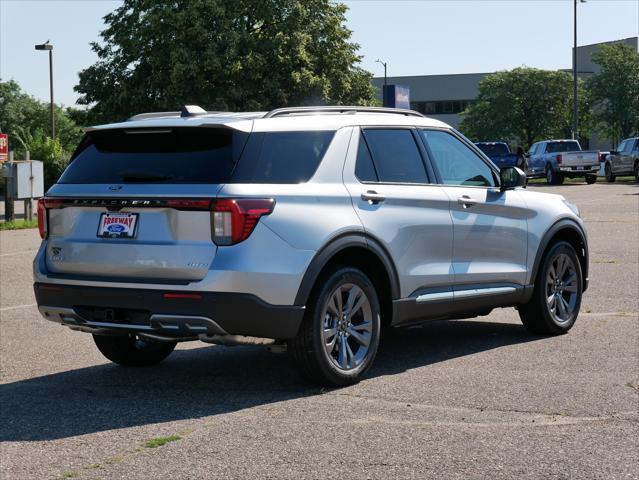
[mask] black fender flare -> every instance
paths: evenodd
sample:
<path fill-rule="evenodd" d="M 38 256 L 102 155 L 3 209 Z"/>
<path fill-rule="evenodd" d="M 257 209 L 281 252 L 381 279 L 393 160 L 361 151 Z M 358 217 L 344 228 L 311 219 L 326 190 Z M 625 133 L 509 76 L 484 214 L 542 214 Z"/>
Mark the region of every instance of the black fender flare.
<path fill-rule="evenodd" d="M 582 271 L 583 277 L 583 291 L 586 291 L 588 287 L 588 278 L 589 258 L 587 238 L 586 234 L 582 227 L 572 219 L 567 218 L 563 218 L 554 223 L 543 235 L 538 248 L 533 265 L 531 278 L 531 282 L 534 286 L 536 280 L 539 268 L 542 261 L 544 253 L 548 247 L 553 237 L 560 231 L 565 229 L 569 229 L 577 233 L 581 240 L 584 246 Z M 581 257 L 580 252 L 576 253 Z M 532 295 L 532 288 L 529 293 Z"/>
<path fill-rule="evenodd" d="M 351 232 L 342 234 L 331 240 L 316 253 L 306 270 L 296 296 L 295 301 L 295 305 L 305 305 L 307 302 L 313 287 L 320 273 L 334 255 L 347 248 L 356 247 L 367 249 L 375 255 L 383 265 L 389 278 L 392 298 L 396 299 L 400 297 L 400 290 L 399 279 L 394 264 L 390 255 L 380 242 L 362 232 Z"/>

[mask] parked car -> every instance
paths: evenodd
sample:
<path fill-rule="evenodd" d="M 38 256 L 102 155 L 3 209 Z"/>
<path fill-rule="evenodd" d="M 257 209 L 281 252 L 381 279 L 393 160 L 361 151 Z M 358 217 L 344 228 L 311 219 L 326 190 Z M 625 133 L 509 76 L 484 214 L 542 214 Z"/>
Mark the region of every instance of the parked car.
<path fill-rule="evenodd" d="M 479 142 L 475 144 L 480 150 L 489 157 L 491 161 L 500 168 L 511 167 L 517 166 L 517 154 L 511 152 L 507 143 L 503 142 Z"/>
<path fill-rule="evenodd" d="M 585 178 L 586 183 L 591 184 L 596 182 L 599 165 L 599 151 L 582 151 L 579 141 L 573 140 L 549 140 L 539 142 L 532 145 L 528 153 L 528 177 L 533 178 L 546 178 L 548 184 L 562 184 L 565 178 L 576 178 L 581 177 Z"/>
<path fill-rule="evenodd" d="M 525 174 L 515 167 L 499 170 L 468 140 L 446 124 L 409 110 L 356 107 L 283 108 L 266 113 L 208 113 L 198 108 L 184 107 L 181 113 L 144 114 L 125 122 L 89 128 L 64 173 L 37 206 L 42 243 L 34 261 L 34 291 L 43 318 L 92 335 L 98 348 L 110 361 L 127 366 L 153 365 L 165 359 L 180 341 L 199 340 L 212 343 L 274 343 L 284 345 L 306 376 L 321 384 L 344 385 L 358 381 L 373 363 L 384 327 L 403 327 L 433 320 L 484 316 L 496 307 L 516 307 L 525 328 L 539 335 L 565 334 L 575 323 L 588 282 L 588 249 L 586 232 L 577 208 L 560 196 L 524 190 Z"/>
<path fill-rule="evenodd" d="M 635 179 L 639 182 L 639 137 L 624 139 L 619 145 L 617 150 L 610 152 L 605 161 L 604 167 L 605 177 L 608 182 L 614 182 L 617 176 L 626 175 L 634 175 Z"/>

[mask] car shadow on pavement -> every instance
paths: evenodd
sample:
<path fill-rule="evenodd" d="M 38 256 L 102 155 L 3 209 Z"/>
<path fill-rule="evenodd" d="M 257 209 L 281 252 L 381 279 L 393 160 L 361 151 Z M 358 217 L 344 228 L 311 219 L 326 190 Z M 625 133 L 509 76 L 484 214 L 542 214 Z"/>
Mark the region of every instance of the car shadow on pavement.
<path fill-rule="evenodd" d="M 87 367 L 0 385 L 0 441 L 38 441 L 58 439 L 115 429 L 223 414 L 257 406 L 320 394 L 326 391 L 303 381 L 285 355 L 272 354 L 259 347 L 229 347 L 207 346 L 200 348 L 178 350 L 161 365 L 137 369 L 120 367 L 110 364 Z M 493 349 L 540 339 L 527 333 L 521 325 L 468 320 L 449 322 L 432 322 L 420 328 L 393 331 L 383 339 L 374 365 L 366 379 L 400 373 L 407 370 Z M 425 381 L 428 381 L 428 370 L 424 370 Z"/>

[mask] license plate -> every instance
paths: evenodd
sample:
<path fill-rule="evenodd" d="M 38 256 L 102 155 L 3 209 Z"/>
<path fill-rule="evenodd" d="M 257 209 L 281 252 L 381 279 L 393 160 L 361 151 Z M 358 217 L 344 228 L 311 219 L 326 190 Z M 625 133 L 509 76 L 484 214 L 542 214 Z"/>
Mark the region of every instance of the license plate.
<path fill-rule="evenodd" d="M 134 238 L 136 233 L 137 227 L 138 213 L 102 213 L 100 219 L 97 235 L 98 237 L 107 238 Z"/>
<path fill-rule="evenodd" d="M 587 167 L 580 166 L 582 167 L 577 167 L 578 170 L 583 170 Z"/>

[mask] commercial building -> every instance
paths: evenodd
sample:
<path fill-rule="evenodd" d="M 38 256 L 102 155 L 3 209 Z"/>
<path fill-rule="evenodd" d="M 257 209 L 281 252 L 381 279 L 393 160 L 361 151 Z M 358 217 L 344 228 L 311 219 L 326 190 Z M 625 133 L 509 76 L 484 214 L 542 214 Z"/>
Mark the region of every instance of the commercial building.
<path fill-rule="evenodd" d="M 461 121 L 460 113 L 479 96 L 479 83 L 488 73 L 467 73 L 469 74 L 430 75 L 387 77 L 388 84 L 397 84 L 409 87 L 411 108 L 424 114 L 440 120 L 458 128 Z M 578 75 L 583 79 L 599 72 L 599 66 L 592 61 L 592 56 L 602 44 L 597 44 L 578 46 L 577 51 L 577 57 Z M 626 43 L 639 51 L 639 36 L 605 43 Z M 609 142 L 599 140 L 593 137 L 590 143 L 590 147 L 604 149 L 609 147 Z M 380 97 L 384 81 L 384 77 L 376 77 L 371 81 L 378 89 Z M 572 71 L 572 67 L 561 70 Z"/>

